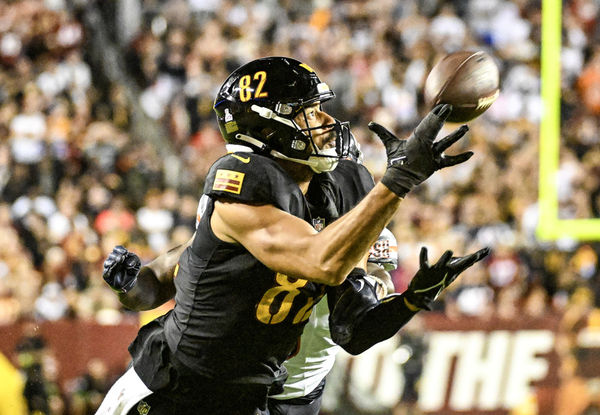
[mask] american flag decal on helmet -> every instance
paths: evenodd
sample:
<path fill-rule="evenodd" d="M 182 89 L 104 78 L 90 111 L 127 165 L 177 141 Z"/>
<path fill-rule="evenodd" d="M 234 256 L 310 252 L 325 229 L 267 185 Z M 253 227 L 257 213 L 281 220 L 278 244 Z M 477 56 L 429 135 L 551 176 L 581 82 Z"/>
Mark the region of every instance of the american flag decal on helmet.
<path fill-rule="evenodd" d="M 218 169 L 216 173 L 215 180 L 213 186 L 213 190 L 218 190 L 232 193 L 236 194 L 240 194 L 242 187 L 243 181 L 245 174 L 240 172 L 222 169 Z"/>

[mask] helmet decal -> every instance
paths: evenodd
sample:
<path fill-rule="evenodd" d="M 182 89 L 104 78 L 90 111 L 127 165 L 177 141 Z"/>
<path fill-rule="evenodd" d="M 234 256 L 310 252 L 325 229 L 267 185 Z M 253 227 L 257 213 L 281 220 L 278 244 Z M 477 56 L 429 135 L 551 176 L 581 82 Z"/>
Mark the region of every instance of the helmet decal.
<path fill-rule="evenodd" d="M 224 114 L 225 128 L 228 133 L 232 133 L 238 131 L 237 123 L 233 120 L 233 117 L 229 109 L 224 109 Z"/>

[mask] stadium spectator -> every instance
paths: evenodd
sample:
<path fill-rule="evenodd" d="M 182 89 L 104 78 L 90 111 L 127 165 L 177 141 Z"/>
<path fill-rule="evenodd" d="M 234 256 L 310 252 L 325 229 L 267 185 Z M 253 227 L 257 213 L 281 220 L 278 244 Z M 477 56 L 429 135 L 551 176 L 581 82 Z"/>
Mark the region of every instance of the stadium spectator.
<path fill-rule="evenodd" d="M 90 360 L 87 365 L 87 372 L 72 380 L 67 388 L 71 397 L 69 404 L 70 414 L 75 415 L 92 415 L 96 412 L 103 398 L 109 389 L 112 381 L 107 366 L 102 360 L 96 358 Z"/>

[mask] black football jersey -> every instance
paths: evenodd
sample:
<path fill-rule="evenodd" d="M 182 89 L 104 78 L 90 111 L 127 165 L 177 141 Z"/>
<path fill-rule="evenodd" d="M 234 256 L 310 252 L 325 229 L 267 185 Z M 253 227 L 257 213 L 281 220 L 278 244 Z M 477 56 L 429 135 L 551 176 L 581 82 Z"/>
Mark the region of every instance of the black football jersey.
<path fill-rule="evenodd" d="M 355 207 L 374 186 L 374 182 L 370 173 L 364 166 L 349 160 L 341 160 L 335 170 L 315 175 L 310 184 L 306 197 L 308 201 L 313 223 L 316 229 L 326 226 Z"/>
<path fill-rule="evenodd" d="M 215 200 L 221 198 L 251 204 L 269 204 L 311 223 L 311 216 L 308 204 L 299 187 L 276 162 L 266 157 L 252 153 L 232 153 L 221 158 L 212 166 L 205 184 L 203 200 L 205 204 L 193 243 L 181 256 L 174 281 L 176 286 L 176 306 L 165 322 L 165 337 L 176 358 L 201 375 L 235 382 L 268 383 L 282 375 L 282 363 L 296 348 L 298 339 L 315 303 L 324 295 L 325 286 L 304 280 L 292 278 L 270 270 L 242 246 L 221 241 L 212 232 L 210 222 Z"/>

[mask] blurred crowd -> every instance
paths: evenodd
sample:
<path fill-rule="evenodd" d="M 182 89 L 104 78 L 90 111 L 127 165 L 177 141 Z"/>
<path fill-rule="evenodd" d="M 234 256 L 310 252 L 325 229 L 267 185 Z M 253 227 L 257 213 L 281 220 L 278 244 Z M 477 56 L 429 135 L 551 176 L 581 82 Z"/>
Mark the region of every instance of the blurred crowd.
<path fill-rule="evenodd" d="M 118 17 L 115 2 L 64 0 L 13 0 L 0 2 L 0 324 L 73 318 L 117 323 L 124 312 L 115 296 L 101 278 L 103 260 L 114 245 L 123 244 L 147 260 L 188 239 L 193 234 L 197 203 L 209 165 L 225 151 L 212 111 L 213 96 L 229 72 L 249 60 L 268 55 L 291 56 L 310 64 L 338 95 L 327 109 L 339 119 L 349 120 L 364 154 L 364 163 L 378 180 L 385 167 L 385 149 L 366 127 L 371 119 L 406 137 L 426 112 L 422 91 L 428 71 L 445 53 L 466 49 L 483 49 L 495 57 L 501 72 L 501 95 L 486 113 L 472 122 L 464 145 L 476 153 L 468 163 L 438 173 L 406 198 L 390 226 L 399 242 L 400 267 L 392 273 L 398 292 L 403 290 L 418 267 L 419 247 L 427 245 L 433 257 L 450 248 L 459 255 L 487 246 L 494 248 L 489 259 L 462 277 L 436 306 L 451 316 L 517 318 L 521 315 L 560 315 L 566 332 L 583 323 L 600 330 L 598 319 L 589 318 L 600 305 L 599 244 L 565 238 L 549 243 L 536 240 L 539 130 L 542 108 L 540 87 L 541 2 L 537 0 L 455 0 L 302 1 L 280 0 L 146 0 L 135 2 L 139 7 L 137 25 L 125 39 L 114 30 Z M 563 1 L 562 92 L 560 167 L 556 177 L 561 219 L 600 218 L 600 32 L 598 2 L 593 0 Z M 107 41 L 119 52 L 128 82 L 111 80 L 90 57 L 90 27 L 84 16 L 94 7 L 111 34 Z M 163 140 L 177 157 L 164 157 L 163 149 L 132 133 L 134 105 L 167 133 Z M 564 353 L 576 347 L 570 337 Z M 446 125 L 445 133 L 458 126 Z"/>

